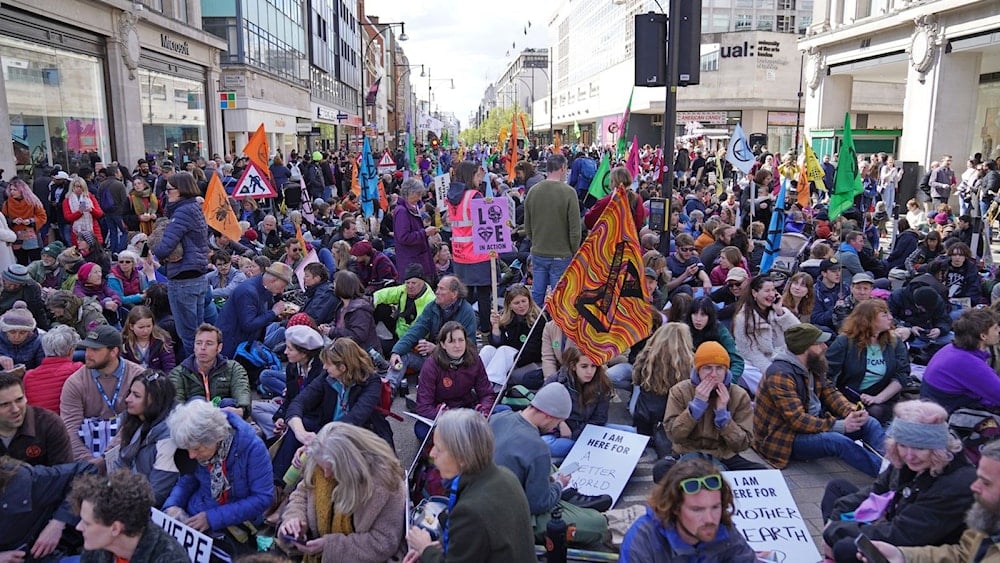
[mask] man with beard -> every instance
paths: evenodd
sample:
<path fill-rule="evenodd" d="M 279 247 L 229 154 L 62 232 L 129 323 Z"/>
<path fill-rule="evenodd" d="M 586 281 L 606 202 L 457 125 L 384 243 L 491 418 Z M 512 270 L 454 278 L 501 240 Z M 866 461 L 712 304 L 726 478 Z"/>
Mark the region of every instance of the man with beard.
<path fill-rule="evenodd" d="M 754 411 L 754 449 L 777 469 L 785 468 L 790 460 L 808 460 L 832 456 L 840 457 L 851 466 L 873 477 L 878 476 L 883 452 L 884 431 L 877 420 L 869 416 L 863 405 L 852 405 L 826 378 L 828 369 L 825 353 L 831 335 L 808 323 L 801 323 L 784 332 L 787 351 L 778 356 L 767 370 L 759 386 Z M 868 446 L 876 450 L 878 455 L 855 443 L 859 438 Z"/>
<path fill-rule="evenodd" d="M 959 563 L 982 562 L 986 563 L 1000 561 L 1000 544 L 995 543 L 995 539 L 1000 532 L 1000 442 L 995 441 L 985 446 L 981 451 L 982 456 L 977 470 L 977 478 L 970 487 L 976 500 L 966 515 L 966 530 L 957 544 L 939 546 L 899 547 L 880 541 L 871 542 L 891 563 L 934 563 L 944 561 Z"/>
<path fill-rule="evenodd" d="M 76 461 L 88 461 L 98 466 L 103 473 L 105 467 L 104 452 L 110 444 L 117 426 L 112 422 L 125 411 L 125 400 L 134 379 L 140 376 L 144 370 L 143 366 L 121 358 L 122 337 L 120 332 L 111 326 L 103 325 L 89 331 L 79 345 L 85 348 L 85 365 L 70 376 L 64 384 L 60 399 L 60 415 L 72 442 L 73 454 Z M 88 438 L 81 438 L 81 427 Z"/>

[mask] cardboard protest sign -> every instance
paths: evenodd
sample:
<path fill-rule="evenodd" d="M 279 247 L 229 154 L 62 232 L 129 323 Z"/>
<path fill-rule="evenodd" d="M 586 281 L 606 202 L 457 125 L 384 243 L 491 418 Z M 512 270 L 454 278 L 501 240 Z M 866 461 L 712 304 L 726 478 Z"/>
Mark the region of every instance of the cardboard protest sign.
<path fill-rule="evenodd" d="M 212 554 L 213 542 L 212 538 L 182 523 L 178 520 L 155 508 L 151 508 L 151 521 L 168 533 L 167 534 L 176 539 L 187 552 L 191 561 L 195 563 L 209 563 Z"/>
<path fill-rule="evenodd" d="M 438 211 L 444 212 L 447 208 L 447 195 L 450 185 L 450 173 L 446 173 L 434 177 L 434 185 L 436 202 Z"/>
<path fill-rule="evenodd" d="M 780 471 L 771 469 L 765 470 L 722 472 L 733 490 L 735 509 L 732 517 L 734 525 L 758 554 L 758 558 L 763 561 L 804 562 L 814 562 L 822 560 L 808 529 Z"/>
<path fill-rule="evenodd" d="M 470 212 L 473 224 L 473 251 L 480 254 L 486 254 L 492 251 L 498 254 L 514 251 L 512 239 L 510 216 L 510 206 L 506 197 L 498 197 L 491 200 L 484 198 L 473 198 L 470 203 Z"/>
<path fill-rule="evenodd" d="M 583 495 L 610 495 L 616 503 L 645 449 L 649 436 L 593 425 L 587 425 L 563 462 L 562 467 L 568 467 L 575 462 L 579 467 L 572 475 L 569 487 L 575 487 Z"/>

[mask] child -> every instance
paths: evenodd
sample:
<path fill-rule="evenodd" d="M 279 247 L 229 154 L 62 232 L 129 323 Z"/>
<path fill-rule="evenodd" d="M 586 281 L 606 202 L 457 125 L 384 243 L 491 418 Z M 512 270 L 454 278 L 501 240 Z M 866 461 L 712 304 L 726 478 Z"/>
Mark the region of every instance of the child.
<path fill-rule="evenodd" d="M 607 425 L 612 386 L 604 365 L 596 365 L 575 347 L 567 347 L 563 353 L 562 368 L 555 374 L 546 379 L 545 384 L 557 382 L 565 386 L 569 391 L 573 405 L 571 415 L 550 433 L 542 436 L 543 440 L 549 445 L 550 453 L 554 460 L 561 460 L 568 454 L 585 427 L 589 424 L 603 426 Z"/>
<path fill-rule="evenodd" d="M 726 277 L 730 269 L 738 266 L 743 268 L 749 272 L 749 269 L 746 261 L 739 249 L 734 246 L 728 246 L 723 248 L 720 253 L 719 264 L 710 272 L 710 278 L 712 285 L 717 287 L 725 285 L 726 281 Z"/>
<path fill-rule="evenodd" d="M 168 374 L 176 365 L 176 361 L 171 343 L 171 338 L 167 331 L 154 324 L 154 316 L 151 309 L 143 305 L 139 305 L 132 308 L 127 317 L 122 330 L 123 340 L 122 357 L 150 369 L 157 370 Z"/>

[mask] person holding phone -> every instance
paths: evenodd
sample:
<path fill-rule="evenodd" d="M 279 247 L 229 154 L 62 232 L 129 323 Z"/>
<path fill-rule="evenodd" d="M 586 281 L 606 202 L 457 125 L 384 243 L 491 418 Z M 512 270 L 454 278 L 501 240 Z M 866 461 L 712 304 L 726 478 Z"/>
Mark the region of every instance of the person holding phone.
<path fill-rule="evenodd" d="M 793 313 L 786 310 L 782 303 L 782 298 L 775 288 L 774 280 L 765 275 L 759 275 L 751 280 L 748 289 L 737 306 L 736 312 L 733 318 L 733 334 L 737 348 L 745 361 L 744 370 L 739 383 L 755 394 L 763 374 L 779 354 L 786 352 L 784 334 L 786 330 L 801 323 Z"/>

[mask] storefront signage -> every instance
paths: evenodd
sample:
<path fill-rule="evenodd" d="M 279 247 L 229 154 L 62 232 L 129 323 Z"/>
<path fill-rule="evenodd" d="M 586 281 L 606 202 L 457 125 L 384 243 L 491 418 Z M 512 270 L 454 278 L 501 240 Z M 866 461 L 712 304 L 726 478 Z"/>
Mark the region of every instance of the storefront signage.
<path fill-rule="evenodd" d="M 755 44 L 745 41 L 741 44 L 720 46 L 720 57 L 725 58 L 760 57 L 761 58 L 773 58 L 781 53 L 781 44 L 777 41 L 760 40 Z"/>
<path fill-rule="evenodd" d="M 675 115 L 677 116 L 676 123 L 680 126 L 691 122 L 695 122 L 711 124 L 726 124 L 728 116 L 726 111 L 680 111 Z"/>
<path fill-rule="evenodd" d="M 300 134 L 308 134 L 312 132 L 313 127 L 312 122 L 297 122 L 296 127 L 296 132 Z"/>
<path fill-rule="evenodd" d="M 165 34 L 161 34 L 161 47 L 174 52 L 185 55 L 190 55 L 190 49 L 187 41 L 180 42 L 174 40 Z"/>
<path fill-rule="evenodd" d="M 337 119 L 337 111 L 331 109 L 324 106 L 317 106 L 317 118 L 324 120 L 332 121 Z"/>
<path fill-rule="evenodd" d="M 246 77 L 241 74 L 223 74 L 221 77 L 221 82 L 224 89 L 231 90 L 246 86 Z"/>

